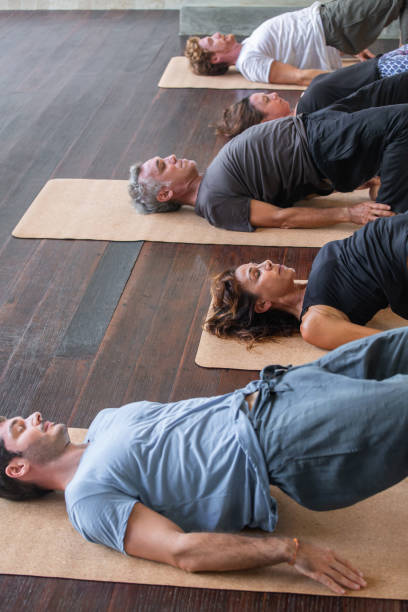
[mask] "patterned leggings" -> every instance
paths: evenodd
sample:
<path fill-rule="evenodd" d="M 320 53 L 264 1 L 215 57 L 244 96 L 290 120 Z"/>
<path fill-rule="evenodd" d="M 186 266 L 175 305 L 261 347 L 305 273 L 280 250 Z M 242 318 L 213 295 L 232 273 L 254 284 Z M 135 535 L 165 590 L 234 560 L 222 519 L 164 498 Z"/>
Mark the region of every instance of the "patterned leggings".
<path fill-rule="evenodd" d="M 399 48 L 381 56 L 378 61 L 378 68 L 381 78 L 388 77 L 408 71 L 408 43 Z"/>

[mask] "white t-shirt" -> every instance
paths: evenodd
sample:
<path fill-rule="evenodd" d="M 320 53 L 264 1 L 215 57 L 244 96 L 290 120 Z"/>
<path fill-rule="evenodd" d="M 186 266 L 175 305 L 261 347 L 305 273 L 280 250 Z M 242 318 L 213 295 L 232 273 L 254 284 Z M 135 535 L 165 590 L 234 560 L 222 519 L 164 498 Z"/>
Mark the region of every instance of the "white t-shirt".
<path fill-rule="evenodd" d="M 302 69 L 311 69 L 334 70 L 342 67 L 339 50 L 326 45 L 320 13 L 320 2 L 315 2 L 311 6 L 301 10 L 285 13 L 264 22 L 242 43 L 242 48 L 235 66 L 249 81 L 268 82 L 271 65 L 274 60 L 290 64 Z"/>

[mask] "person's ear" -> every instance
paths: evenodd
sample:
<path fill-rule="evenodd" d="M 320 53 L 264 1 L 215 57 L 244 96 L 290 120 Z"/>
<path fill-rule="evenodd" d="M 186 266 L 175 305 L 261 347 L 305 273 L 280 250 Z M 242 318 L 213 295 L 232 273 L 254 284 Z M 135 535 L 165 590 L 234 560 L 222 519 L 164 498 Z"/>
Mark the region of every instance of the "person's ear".
<path fill-rule="evenodd" d="M 210 63 L 213 64 L 217 64 L 222 62 L 220 55 L 216 53 L 213 53 L 210 58 Z"/>
<path fill-rule="evenodd" d="M 20 457 L 13 457 L 5 469 L 5 472 L 8 477 L 16 479 L 20 479 L 27 475 L 30 469 L 30 465 L 26 458 Z"/>
<path fill-rule="evenodd" d="M 271 308 L 271 301 L 267 300 L 263 300 L 259 298 L 256 302 L 254 308 L 255 312 L 259 314 L 263 313 L 267 311 Z"/>
<path fill-rule="evenodd" d="M 159 191 L 156 197 L 157 201 L 161 202 L 165 202 L 169 201 L 173 198 L 174 192 L 170 189 L 166 187 L 162 187 Z"/>

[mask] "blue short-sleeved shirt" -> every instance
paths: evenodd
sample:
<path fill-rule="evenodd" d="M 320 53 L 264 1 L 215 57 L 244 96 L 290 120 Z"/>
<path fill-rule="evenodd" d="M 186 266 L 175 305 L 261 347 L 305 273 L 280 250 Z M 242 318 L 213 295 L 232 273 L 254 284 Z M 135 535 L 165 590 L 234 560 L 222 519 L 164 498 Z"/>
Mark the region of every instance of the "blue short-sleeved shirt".
<path fill-rule="evenodd" d="M 245 388 L 223 396 L 193 399 L 167 404 L 140 402 L 129 404 L 118 409 L 107 409 L 100 412 L 91 424 L 86 440 L 89 444 L 82 457 L 77 471 L 65 491 L 66 504 L 69 517 L 75 528 L 89 541 L 100 543 L 124 552 L 123 543 L 129 516 L 135 503 L 140 502 L 170 519 L 186 531 L 238 531 L 247 526 L 273 531 L 277 520 L 276 502 L 270 497 L 268 476 L 262 451 L 254 430 L 242 407 L 246 406 L 244 397 L 257 389 L 261 382 L 255 380 Z"/>

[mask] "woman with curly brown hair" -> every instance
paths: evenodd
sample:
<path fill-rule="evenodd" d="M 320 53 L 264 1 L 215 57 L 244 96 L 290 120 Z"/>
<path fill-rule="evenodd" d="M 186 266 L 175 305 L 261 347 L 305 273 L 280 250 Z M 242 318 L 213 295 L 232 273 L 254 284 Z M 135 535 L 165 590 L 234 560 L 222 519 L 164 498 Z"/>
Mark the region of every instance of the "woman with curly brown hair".
<path fill-rule="evenodd" d="M 251 95 L 231 105 L 224 110 L 222 119 L 213 126 L 216 128 L 216 133 L 222 135 L 227 138 L 233 138 L 251 126 L 268 121 L 296 114 L 292 111 L 288 102 L 282 98 L 275 92 L 271 93 L 259 92 Z"/>
<path fill-rule="evenodd" d="M 247 263 L 221 273 L 214 279 L 212 287 L 213 309 L 205 324 L 207 331 L 223 338 L 237 338 L 250 343 L 293 334 L 299 331 L 306 341 L 321 348 L 330 350 L 347 342 L 378 333 L 376 329 L 364 326 L 378 311 L 389 305 L 396 314 L 408 319 L 408 216 L 400 215 L 371 222 L 346 239 L 327 243 L 319 252 L 314 261 L 307 286 L 295 280 L 295 269 L 267 260 L 259 264 Z"/>

